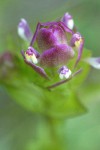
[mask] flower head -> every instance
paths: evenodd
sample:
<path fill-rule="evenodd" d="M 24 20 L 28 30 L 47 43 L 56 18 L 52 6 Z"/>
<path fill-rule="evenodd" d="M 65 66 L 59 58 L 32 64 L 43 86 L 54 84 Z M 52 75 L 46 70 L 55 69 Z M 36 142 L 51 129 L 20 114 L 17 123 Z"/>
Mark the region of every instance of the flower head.
<path fill-rule="evenodd" d="M 25 63 L 29 65 L 37 72 L 43 77 L 48 78 L 48 76 L 44 69 L 47 68 L 52 68 L 58 69 L 59 74 L 59 78 L 62 79 L 66 78 L 67 79 L 65 80 L 70 79 L 80 72 L 80 69 L 76 71 L 76 74 L 75 71 L 73 76 L 73 71 L 77 66 L 81 58 L 82 53 L 83 51 L 84 43 L 84 39 L 82 35 L 78 32 L 74 32 L 73 30 L 74 26 L 74 22 L 72 17 L 69 13 L 65 13 L 61 20 L 52 22 L 40 23 L 37 24 L 36 30 L 32 38 L 31 37 L 31 33 L 32 34 L 28 25 L 27 21 L 24 19 L 21 20 L 18 26 L 18 32 L 22 39 L 23 38 L 25 40 L 30 41 L 30 37 L 31 39 L 31 40 L 30 44 L 28 48 L 25 52 L 23 50 L 22 53 Z M 96 68 L 100 69 L 100 58 L 97 59 L 93 58 L 88 58 L 83 60 L 88 63 L 92 66 Z M 75 61 L 74 65 L 73 67 L 72 65 L 71 70 L 69 66 L 71 60 Z M 37 44 L 39 51 L 39 53 L 34 47 L 34 43 L 38 43 Z M 58 83 L 61 84 L 65 82 L 63 82 Z M 38 66 L 36 65 L 37 63 L 38 65 Z M 67 64 L 68 68 L 66 66 Z M 75 60 L 76 58 L 76 62 Z"/>

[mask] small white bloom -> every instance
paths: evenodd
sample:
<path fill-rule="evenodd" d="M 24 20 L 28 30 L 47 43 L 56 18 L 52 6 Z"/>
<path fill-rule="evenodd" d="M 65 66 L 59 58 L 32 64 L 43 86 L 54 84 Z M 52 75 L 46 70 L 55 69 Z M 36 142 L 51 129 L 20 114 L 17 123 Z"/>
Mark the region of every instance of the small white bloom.
<path fill-rule="evenodd" d="M 39 63 L 38 62 L 38 60 L 35 55 L 35 54 L 30 55 L 25 52 L 25 56 L 26 60 L 35 64 Z"/>
<path fill-rule="evenodd" d="M 74 26 L 74 22 L 73 19 L 70 19 L 67 23 L 68 28 L 72 30 Z"/>
<path fill-rule="evenodd" d="M 59 71 L 59 78 L 62 79 L 66 78 L 67 80 L 71 75 L 72 73 L 70 69 L 69 69 L 65 66 L 64 66 L 60 68 Z"/>
<path fill-rule="evenodd" d="M 18 34 L 23 40 L 27 41 L 27 39 L 25 35 L 24 30 L 23 28 L 19 27 L 18 30 Z"/>
<path fill-rule="evenodd" d="M 67 27 L 72 30 L 74 27 L 74 21 L 72 17 L 69 13 L 65 13 L 61 20 L 63 22 L 64 22 Z"/>
<path fill-rule="evenodd" d="M 22 39 L 26 41 L 30 41 L 32 37 L 32 33 L 31 32 L 28 24 L 26 20 L 22 18 L 19 23 L 18 26 L 18 34 Z"/>
<path fill-rule="evenodd" d="M 97 69 L 100 69 L 100 57 L 90 57 L 92 58 L 87 58 L 83 60 L 88 63 L 93 67 Z"/>
<path fill-rule="evenodd" d="M 38 58 L 37 60 L 35 49 L 31 47 L 28 47 L 28 50 L 25 52 L 25 56 L 26 60 L 35 64 L 39 63 L 38 62 Z"/>

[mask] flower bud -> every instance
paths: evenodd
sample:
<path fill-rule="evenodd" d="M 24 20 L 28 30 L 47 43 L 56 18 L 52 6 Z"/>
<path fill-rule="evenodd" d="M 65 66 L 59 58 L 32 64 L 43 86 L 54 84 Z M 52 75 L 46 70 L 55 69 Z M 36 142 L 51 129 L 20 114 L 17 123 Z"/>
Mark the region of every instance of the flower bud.
<path fill-rule="evenodd" d="M 61 20 L 64 24 L 65 22 L 65 24 L 68 28 L 72 30 L 74 27 L 74 21 L 72 17 L 69 13 L 65 13 Z"/>
<path fill-rule="evenodd" d="M 37 58 L 38 54 L 36 52 L 34 48 L 30 47 L 29 47 L 27 51 L 26 49 L 25 56 L 26 60 L 35 64 L 39 63 L 38 62 L 38 59 Z"/>
<path fill-rule="evenodd" d="M 73 34 L 71 39 L 70 44 L 72 47 L 76 47 L 77 49 L 78 54 L 76 62 L 74 67 L 76 67 L 81 58 L 82 53 L 84 45 L 84 39 L 81 35 L 81 34 L 77 32 L 78 33 Z"/>
<path fill-rule="evenodd" d="M 81 34 L 77 32 L 78 33 L 73 34 L 71 40 L 70 44 L 72 45 L 70 46 L 74 46 L 79 47 L 80 44 L 82 40 L 82 38 Z"/>
<path fill-rule="evenodd" d="M 28 24 L 26 20 L 25 19 L 21 19 L 21 20 L 18 25 L 18 33 L 21 38 L 26 41 L 30 41 L 32 37 L 32 33 L 31 32 Z"/>
<path fill-rule="evenodd" d="M 70 70 L 65 66 L 64 66 L 60 68 L 58 72 L 59 74 L 60 79 L 64 79 L 64 78 L 68 79 L 69 78 L 71 74 L 71 70 Z"/>

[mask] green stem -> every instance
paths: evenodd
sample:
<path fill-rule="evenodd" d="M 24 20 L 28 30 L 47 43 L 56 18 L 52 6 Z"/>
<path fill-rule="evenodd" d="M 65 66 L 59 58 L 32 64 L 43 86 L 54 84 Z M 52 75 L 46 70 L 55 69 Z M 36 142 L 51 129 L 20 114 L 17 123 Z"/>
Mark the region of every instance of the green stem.
<path fill-rule="evenodd" d="M 51 137 L 52 138 L 55 149 L 56 150 L 66 150 L 64 149 L 68 150 L 65 148 L 66 146 L 65 131 L 65 127 L 64 129 L 65 124 L 65 120 L 61 119 L 57 119 L 49 117 L 47 117 L 47 120 L 49 125 Z"/>

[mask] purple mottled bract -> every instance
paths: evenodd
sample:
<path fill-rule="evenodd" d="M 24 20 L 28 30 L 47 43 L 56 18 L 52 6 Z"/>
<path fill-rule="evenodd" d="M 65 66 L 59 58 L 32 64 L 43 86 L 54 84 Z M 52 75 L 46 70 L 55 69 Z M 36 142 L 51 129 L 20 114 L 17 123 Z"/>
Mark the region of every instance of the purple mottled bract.
<path fill-rule="evenodd" d="M 41 29 L 37 32 L 37 36 L 36 38 L 37 44 L 39 48 L 42 53 L 40 56 L 39 60 L 40 64 L 44 67 L 51 67 L 60 66 L 65 64 L 71 59 L 74 57 L 74 52 L 73 48 L 69 45 L 68 46 L 67 40 L 65 27 L 67 30 L 67 28 L 64 24 L 60 22 L 59 24 L 57 23 L 51 25 L 45 28 L 44 27 L 40 28 Z M 69 31 L 70 33 L 70 30 Z"/>
<path fill-rule="evenodd" d="M 48 28 L 41 28 L 39 32 L 38 33 L 37 38 L 37 42 L 40 49 L 40 50 L 44 51 L 45 50 L 53 47 L 57 45 L 58 44 L 63 43 L 61 44 L 66 44 L 67 42 L 65 34 L 63 30 L 60 26 L 54 25 L 56 26 L 52 26 Z"/>
<path fill-rule="evenodd" d="M 57 66 L 61 65 L 59 66 L 66 64 L 69 60 L 70 59 L 74 57 L 74 53 L 73 49 L 69 46 L 65 44 L 60 44 L 58 45 L 57 45 L 54 47 L 43 52 L 41 56 L 40 57 L 40 64 L 43 66 L 47 66 L 52 67 Z"/>

